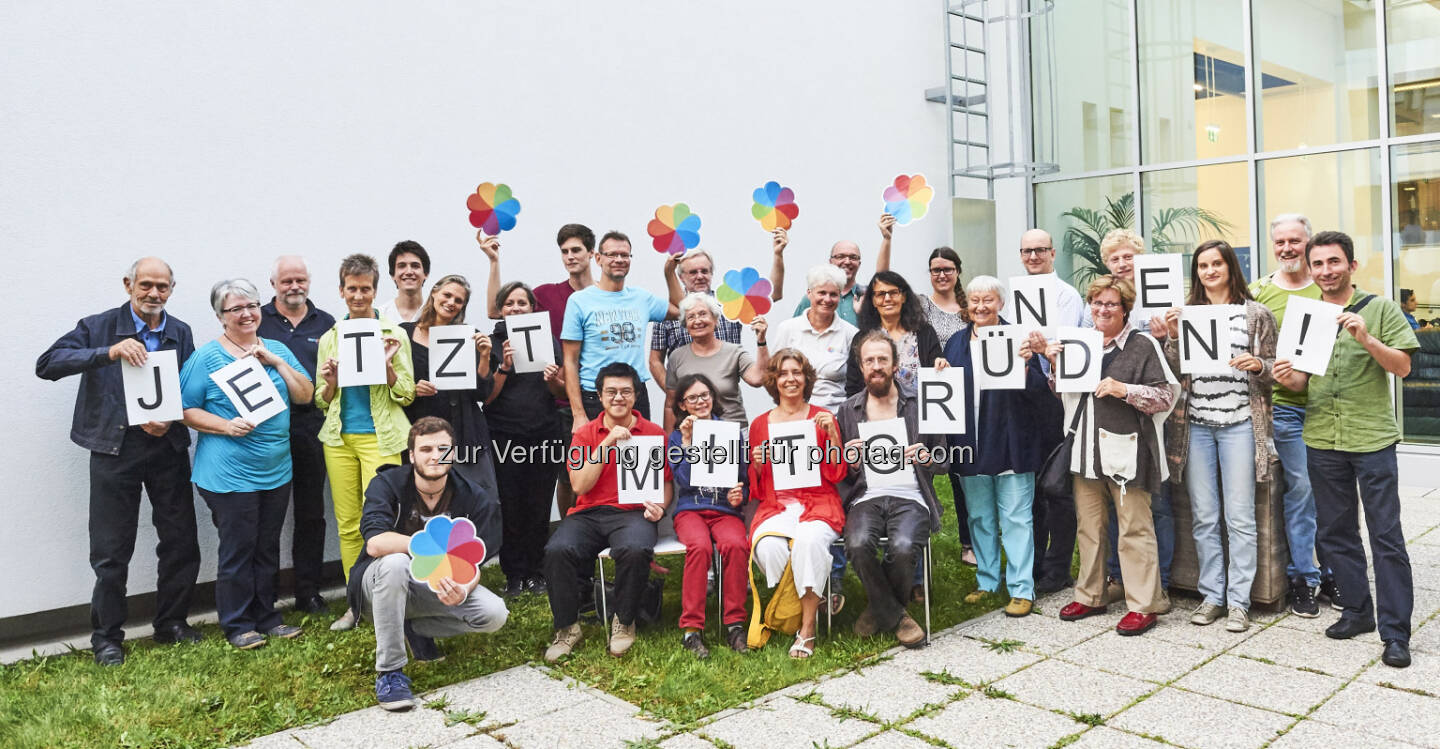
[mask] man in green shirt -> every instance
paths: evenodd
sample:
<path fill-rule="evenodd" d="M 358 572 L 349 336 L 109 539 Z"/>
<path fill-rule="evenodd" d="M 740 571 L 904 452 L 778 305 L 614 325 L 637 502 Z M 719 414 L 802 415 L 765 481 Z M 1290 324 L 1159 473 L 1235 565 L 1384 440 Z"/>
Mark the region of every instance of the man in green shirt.
<path fill-rule="evenodd" d="M 1302 435 L 1306 412 L 1306 391 L 1290 391 L 1277 383 L 1273 395 L 1273 439 L 1284 477 L 1283 512 L 1290 559 L 1286 571 L 1290 582 L 1290 611 L 1300 617 L 1314 618 L 1319 616 L 1316 594 L 1329 598 L 1332 606 L 1339 608 L 1334 592 L 1334 583 L 1327 568 L 1323 574 L 1315 559 L 1316 513 L 1306 462 L 1306 450 Z M 1250 284 L 1251 295 L 1273 313 L 1278 327 L 1282 323 L 1286 306 L 1291 296 L 1319 299 L 1322 291 L 1312 280 L 1305 262 L 1305 249 L 1312 234 L 1311 224 L 1304 215 L 1291 213 L 1278 215 L 1270 222 L 1270 236 L 1276 267 L 1275 272 Z"/>
<path fill-rule="evenodd" d="M 836 310 L 838 317 L 856 326 L 858 309 L 866 291 L 865 285 L 857 282 L 857 275 L 861 262 L 860 249 L 854 241 L 842 240 L 837 242 L 831 247 L 829 263 L 845 273 L 846 283 Z M 794 316 L 798 316 L 810 307 L 810 302 L 807 296 L 797 305 Z"/>
<path fill-rule="evenodd" d="M 1411 371 L 1411 354 L 1419 345 L 1397 303 L 1354 288 L 1351 279 L 1357 265 L 1350 236 L 1329 230 L 1313 236 L 1305 251 L 1312 277 L 1322 290 L 1322 300 L 1345 307 L 1337 319 L 1341 329 L 1324 376 L 1295 371 L 1288 359 L 1276 359 L 1273 370 L 1276 380 L 1294 391 L 1308 386 L 1308 403 L 1304 433 L 1311 484 L 1316 498 L 1319 547 L 1339 586 L 1343 607 L 1340 619 L 1326 630 L 1327 637 L 1345 640 L 1376 629 L 1377 611 L 1370 594 L 1364 549 L 1359 534 L 1359 507 L 1363 505 L 1371 541 L 1380 637 L 1385 643 L 1382 660 L 1388 666 L 1402 668 L 1410 664 L 1409 644 L 1413 606 L 1413 577 L 1401 525 L 1395 444 L 1400 440 L 1387 373 L 1403 378 Z"/>

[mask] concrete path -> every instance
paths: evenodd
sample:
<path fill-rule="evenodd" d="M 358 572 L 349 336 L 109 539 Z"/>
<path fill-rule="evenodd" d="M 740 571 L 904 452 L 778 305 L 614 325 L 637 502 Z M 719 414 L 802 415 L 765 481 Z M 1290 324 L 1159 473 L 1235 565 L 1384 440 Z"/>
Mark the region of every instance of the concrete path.
<path fill-rule="evenodd" d="M 1113 631 L 1119 613 L 1067 624 L 1055 616 L 1069 599 L 1069 590 L 1038 601 L 1038 615 L 1016 620 L 994 612 L 937 634 L 929 649 L 891 651 L 877 664 L 799 684 L 682 728 L 651 717 L 638 707 L 535 666 L 521 666 L 423 695 L 425 706 L 407 713 L 386 713 L 377 707 L 345 715 L 325 725 L 295 729 L 259 739 L 252 747 L 299 749 L 419 746 L 446 747 L 664 747 L 678 749 L 774 749 L 853 746 L 865 749 L 989 746 L 1159 747 L 1157 740 L 1187 747 L 1440 746 L 1440 490 L 1402 489 L 1403 514 L 1416 585 L 1412 667 L 1400 671 L 1378 663 L 1382 643 L 1374 633 L 1348 641 L 1329 640 L 1322 632 L 1339 614 L 1325 607 L 1317 620 L 1282 614 L 1260 615 L 1246 633 L 1226 633 L 1221 622 L 1204 628 L 1188 624 L 1188 613 L 1198 601 L 1184 599 L 1145 637 L 1122 638 Z"/>

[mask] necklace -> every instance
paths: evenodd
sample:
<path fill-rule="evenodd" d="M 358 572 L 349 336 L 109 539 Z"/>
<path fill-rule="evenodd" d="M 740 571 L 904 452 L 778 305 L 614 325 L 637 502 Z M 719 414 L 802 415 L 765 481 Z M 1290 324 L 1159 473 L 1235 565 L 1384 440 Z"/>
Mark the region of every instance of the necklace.
<path fill-rule="evenodd" d="M 248 351 L 248 349 L 240 344 L 229 337 L 227 333 L 222 333 L 222 337 L 229 342 L 243 353 Z"/>

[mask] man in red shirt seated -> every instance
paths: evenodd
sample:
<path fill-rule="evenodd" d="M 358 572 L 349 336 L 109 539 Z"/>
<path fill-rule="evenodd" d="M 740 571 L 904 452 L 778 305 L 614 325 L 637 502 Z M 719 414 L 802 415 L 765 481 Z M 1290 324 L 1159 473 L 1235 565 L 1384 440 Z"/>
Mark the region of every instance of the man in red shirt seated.
<path fill-rule="evenodd" d="M 615 361 L 599 370 L 595 385 L 605 410 L 574 433 L 569 461 L 569 477 L 578 499 L 546 545 L 544 566 L 555 631 L 553 641 L 543 656 L 550 664 L 571 653 L 583 636 L 578 621 L 580 571 L 593 566 L 600 551 L 608 547 L 615 562 L 615 590 L 609 649 L 613 656 L 623 656 L 634 642 L 636 617 L 657 538 L 656 527 L 673 495 L 669 466 L 662 456 L 638 455 L 639 463 L 621 467 L 615 446 L 634 436 L 660 436 L 662 453 L 664 433 L 660 426 L 643 418 L 633 408 L 638 390 L 644 386 L 633 366 Z M 640 485 L 652 484 L 656 478 L 650 472 L 662 471 L 663 502 L 619 502 L 619 474 L 622 469 Z"/>

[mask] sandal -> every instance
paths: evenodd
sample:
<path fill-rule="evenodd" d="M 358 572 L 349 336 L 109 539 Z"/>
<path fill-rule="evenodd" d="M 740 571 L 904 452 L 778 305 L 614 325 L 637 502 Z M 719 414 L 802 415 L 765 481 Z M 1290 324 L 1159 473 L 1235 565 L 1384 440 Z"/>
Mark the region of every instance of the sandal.
<path fill-rule="evenodd" d="M 814 643 L 816 636 L 804 637 L 797 633 L 795 642 L 788 651 L 789 657 L 793 659 L 807 659 L 814 655 L 813 645 L 807 647 L 806 643 Z"/>

